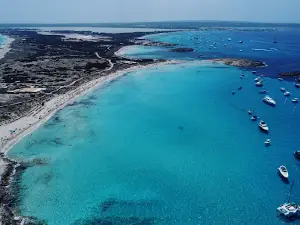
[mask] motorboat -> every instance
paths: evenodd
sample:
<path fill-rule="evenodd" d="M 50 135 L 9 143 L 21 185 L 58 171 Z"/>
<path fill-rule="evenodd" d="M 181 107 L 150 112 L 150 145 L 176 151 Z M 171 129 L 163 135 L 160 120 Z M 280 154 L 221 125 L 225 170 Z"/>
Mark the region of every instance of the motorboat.
<path fill-rule="evenodd" d="M 266 94 L 267 92 L 267 90 L 263 89 L 262 89 L 258 92 L 261 94 Z"/>
<path fill-rule="evenodd" d="M 252 115 L 252 110 L 249 109 L 248 112 L 249 115 Z"/>
<path fill-rule="evenodd" d="M 235 95 L 236 92 L 234 91 L 232 91 L 232 95 Z"/>
<path fill-rule="evenodd" d="M 286 167 L 282 165 L 278 167 L 278 172 L 280 176 L 284 179 L 288 179 L 289 175 Z"/>
<path fill-rule="evenodd" d="M 300 159 L 300 150 L 298 150 L 294 152 L 294 154 L 295 158 Z"/>
<path fill-rule="evenodd" d="M 281 92 L 285 92 L 285 88 L 283 87 L 280 88 Z"/>
<path fill-rule="evenodd" d="M 240 39 L 239 43 L 243 43 L 242 39 L 241 41 Z"/>
<path fill-rule="evenodd" d="M 256 82 L 257 82 L 261 80 L 260 77 L 258 77 L 253 80 Z"/>
<path fill-rule="evenodd" d="M 291 95 L 291 93 L 287 91 L 284 93 L 284 97 L 285 96 L 287 97 Z"/>
<path fill-rule="evenodd" d="M 278 215 L 290 220 L 292 220 L 294 218 L 299 217 L 300 213 L 300 207 L 299 205 L 295 203 L 288 202 L 281 205 L 277 208 L 277 211 Z"/>
<path fill-rule="evenodd" d="M 266 146 L 270 146 L 271 144 L 271 139 L 266 139 L 265 143 L 264 141 L 265 145 Z"/>
<path fill-rule="evenodd" d="M 256 74 L 256 71 L 252 71 L 252 74 Z"/>
<path fill-rule="evenodd" d="M 259 87 L 262 87 L 263 85 L 263 84 L 262 80 L 259 81 L 254 84 Z"/>
<path fill-rule="evenodd" d="M 269 129 L 266 123 L 262 120 L 261 120 L 259 124 L 259 128 L 263 131 L 267 133 L 269 132 Z"/>
<path fill-rule="evenodd" d="M 283 81 L 283 78 L 279 77 L 278 79 L 279 81 Z"/>
<path fill-rule="evenodd" d="M 229 38 L 228 37 L 228 41 L 231 41 L 233 39 Z"/>
<path fill-rule="evenodd" d="M 295 83 L 295 87 L 298 88 L 300 88 L 300 83 Z"/>
<path fill-rule="evenodd" d="M 238 89 L 238 90 L 242 90 L 242 86 L 241 85 Z"/>
<path fill-rule="evenodd" d="M 294 103 L 298 103 L 299 101 L 299 99 L 297 98 L 293 98 L 292 101 Z"/>
<path fill-rule="evenodd" d="M 263 99 L 263 101 L 267 104 L 272 105 L 270 106 L 275 106 L 276 104 L 276 103 L 271 97 L 267 96 L 266 95 Z"/>

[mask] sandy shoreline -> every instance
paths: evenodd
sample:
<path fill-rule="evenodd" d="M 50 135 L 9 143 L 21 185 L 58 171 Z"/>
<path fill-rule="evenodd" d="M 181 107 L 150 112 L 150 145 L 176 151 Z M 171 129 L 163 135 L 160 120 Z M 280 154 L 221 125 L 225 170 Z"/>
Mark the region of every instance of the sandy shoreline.
<path fill-rule="evenodd" d="M 29 115 L 21 118 L 11 123 L 4 125 L 0 126 L 0 138 L 1 140 L 0 145 L 1 149 L 0 152 L 7 154 L 8 150 L 15 144 L 24 137 L 28 135 L 36 129 L 42 124 L 51 118 L 56 112 L 74 101 L 79 97 L 91 91 L 124 75 L 127 73 L 142 69 L 150 68 L 159 66 L 164 65 L 173 64 L 177 64 L 182 61 L 167 61 L 165 62 L 156 63 L 144 66 L 134 66 L 124 70 L 118 71 L 109 75 L 101 77 L 95 80 L 90 81 L 82 85 L 77 88 L 66 93 L 58 96 L 45 103 L 44 106 L 39 108 L 35 110 Z"/>
<path fill-rule="evenodd" d="M 12 49 L 10 48 L 12 43 L 15 39 L 11 38 L 12 37 L 5 36 L 3 35 L 5 39 L 5 41 L 3 45 L 1 45 L 0 52 L 0 59 L 4 58 L 4 56 Z"/>

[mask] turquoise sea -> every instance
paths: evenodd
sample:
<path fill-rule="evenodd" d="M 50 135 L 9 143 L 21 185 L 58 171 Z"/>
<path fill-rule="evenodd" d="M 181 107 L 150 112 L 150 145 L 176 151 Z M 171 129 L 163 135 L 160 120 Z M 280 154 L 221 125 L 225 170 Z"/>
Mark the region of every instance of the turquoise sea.
<path fill-rule="evenodd" d="M 300 90 L 295 88 L 293 82 L 264 77 L 264 87 L 277 102 L 277 107 L 270 107 L 262 102 L 262 96 L 253 81 L 255 77 L 251 72 L 205 61 L 189 61 L 183 64 L 163 66 L 133 72 L 79 99 L 59 112 L 36 131 L 14 146 L 9 153 L 11 157 L 21 160 L 41 159 L 45 163 L 26 169 L 21 178 L 20 200 L 19 209 L 22 215 L 36 217 L 51 225 L 124 224 L 188 224 L 281 224 L 285 222 L 276 215 L 276 208 L 287 200 L 290 184 L 283 182 L 277 174 L 277 166 L 285 164 L 290 172 L 290 181 L 295 180 L 295 187 L 292 200 L 300 203 L 299 187 L 300 163 L 293 157 L 293 152 L 299 148 L 300 106 L 290 102 L 293 97 L 300 97 Z M 258 122 L 251 122 L 248 109 L 252 110 L 270 126 L 270 132 L 267 136 L 258 129 Z M 279 87 L 284 87 L 292 93 L 291 97 L 285 98 Z M 179 59 L 194 57 L 180 53 L 171 57 Z M 264 142 L 267 137 L 273 141 L 271 147 L 265 147 Z M 163 53 L 150 50 L 149 55 L 157 57 Z M 144 48 L 141 57 L 147 57 L 147 52 Z M 245 73 L 244 79 L 240 79 L 241 73 Z M 300 225 L 300 220 L 291 223 Z M 233 90 L 237 91 L 235 95 L 230 94 Z M 273 58 L 266 56 L 265 61 Z M 241 85 L 243 90 L 237 90 Z"/>
<path fill-rule="evenodd" d="M 0 36 L 0 48 L 1 46 L 4 42 L 5 41 L 5 37 L 1 35 Z"/>

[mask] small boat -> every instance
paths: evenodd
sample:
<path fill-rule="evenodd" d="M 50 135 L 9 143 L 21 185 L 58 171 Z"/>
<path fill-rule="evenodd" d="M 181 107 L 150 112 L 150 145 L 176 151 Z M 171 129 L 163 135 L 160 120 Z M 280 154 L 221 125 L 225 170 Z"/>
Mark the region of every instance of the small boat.
<path fill-rule="evenodd" d="M 269 131 L 269 129 L 266 123 L 262 120 L 261 122 L 260 120 L 259 127 L 262 131 L 263 131 L 268 133 Z"/>
<path fill-rule="evenodd" d="M 265 145 L 266 146 L 270 146 L 271 144 L 271 139 L 266 139 L 265 143 L 264 141 Z"/>
<path fill-rule="evenodd" d="M 242 86 L 241 85 L 238 89 L 238 90 L 242 90 Z"/>
<path fill-rule="evenodd" d="M 234 91 L 232 91 L 232 95 L 235 95 L 236 92 Z"/>
<path fill-rule="evenodd" d="M 249 115 L 252 115 L 252 110 L 249 109 L 248 112 Z"/>
<path fill-rule="evenodd" d="M 266 95 L 263 99 L 263 101 L 267 104 L 272 105 L 270 106 L 275 106 L 276 104 L 276 103 L 271 97 L 267 96 Z"/>
<path fill-rule="evenodd" d="M 242 39 L 241 41 L 240 39 L 239 43 L 243 43 Z"/>
<path fill-rule="evenodd" d="M 261 94 L 266 94 L 267 92 L 267 90 L 263 89 L 262 89 L 258 92 Z"/>
<path fill-rule="evenodd" d="M 285 96 L 287 97 L 291 95 L 291 93 L 287 91 L 284 93 L 284 97 Z"/>
<path fill-rule="evenodd" d="M 288 202 L 281 205 L 277 208 L 277 211 L 278 215 L 290 220 L 295 219 L 293 218 L 299 217 L 300 213 L 300 207 L 299 205 L 295 203 Z"/>
<path fill-rule="evenodd" d="M 256 82 L 257 82 L 261 80 L 260 77 L 258 77 L 253 80 Z"/>
<path fill-rule="evenodd" d="M 295 83 L 295 87 L 298 88 L 300 88 L 300 83 Z"/>
<path fill-rule="evenodd" d="M 294 152 L 294 154 L 295 158 L 300 159 L 300 150 L 298 150 Z"/>
<path fill-rule="evenodd" d="M 231 41 L 233 39 L 229 38 L 228 37 L 228 41 Z"/>
<path fill-rule="evenodd" d="M 278 79 L 279 81 L 283 81 L 283 78 L 279 77 Z"/>
<path fill-rule="evenodd" d="M 252 71 L 252 74 L 256 74 L 256 71 Z"/>
<path fill-rule="evenodd" d="M 246 74 L 242 73 L 241 76 L 244 76 Z"/>
<path fill-rule="evenodd" d="M 261 80 L 257 82 L 254 84 L 259 87 L 263 86 L 263 82 Z"/>
<path fill-rule="evenodd" d="M 280 88 L 281 92 L 285 92 L 285 88 L 283 87 Z"/>
<path fill-rule="evenodd" d="M 253 115 L 251 118 L 252 121 L 257 121 L 258 117 L 259 116 Z"/>
<path fill-rule="evenodd" d="M 293 98 L 292 101 L 294 103 L 298 103 L 299 101 L 299 99 L 297 98 Z"/>
<path fill-rule="evenodd" d="M 286 203 L 280 205 L 277 209 L 277 214 L 280 216 L 282 216 L 289 220 L 292 219 L 292 220 L 300 216 L 300 207 L 298 204 L 294 203 L 291 202 L 291 198 L 293 189 L 295 182 L 293 179 L 292 185 L 291 183 L 289 194 L 288 192 L 288 198 Z"/>
<path fill-rule="evenodd" d="M 289 174 L 288 173 L 287 168 L 284 166 L 282 165 L 278 167 L 278 171 L 280 176 L 285 179 L 288 179 Z"/>
<path fill-rule="evenodd" d="M 240 76 L 240 79 L 244 78 L 242 77 L 244 76 Z"/>

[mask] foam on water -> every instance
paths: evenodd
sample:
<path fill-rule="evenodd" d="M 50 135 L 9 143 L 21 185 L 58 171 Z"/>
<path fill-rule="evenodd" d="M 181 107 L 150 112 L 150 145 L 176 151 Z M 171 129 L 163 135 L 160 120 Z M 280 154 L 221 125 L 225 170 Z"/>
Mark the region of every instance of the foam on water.
<path fill-rule="evenodd" d="M 166 66 L 134 72 L 103 88 L 88 95 L 57 113 L 53 118 L 31 135 L 25 138 L 10 151 L 10 156 L 19 159 L 43 159 L 45 164 L 32 167 L 26 170 L 21 179 L 21 196 L 20 209 L 23 215 L 34 216 L 56 225 L 77 224 L 281 224 L 282 222 L 276 215 L 275 208 L 285 201 L 289 186 L 277 176 L 277 167 L 282 164 L 287 166 L 292 180 L 296 179 L 296 187 L 299 187 L 300 165 L 293 157 L 293 151 L 300 147 L 299 130 L 299 106 L 291 104 L 291 97 L 287 100 L 279 90 L 282 85 L 289 90 L 294 97 L 300 97 L 300 90 L 294 88 L 292 83 L 265 78 L 265 87 L 277 102 L 277 106 L 273 108 L 263 103 L 262 98 L 253 82 L 254 76 L 246 72 L 243 80 L 239 79 L 241 72 L 237 69 L 217 64 L 203 63 L 186 63 L 188 64 Z M 256 122 L 251 122 L 247 109 L 255 110 L 256 114 L 266 121 L 270 128 L 269 136 L 260 132 Z M 272 138 L 272 146 L 268 148 L 264 147 L 265 138 Z M 300 196 L 297 192 L 292 199 L 300 203 Z M 231 92 L 240 86 L 244 87 L 233 96 Z"/>

